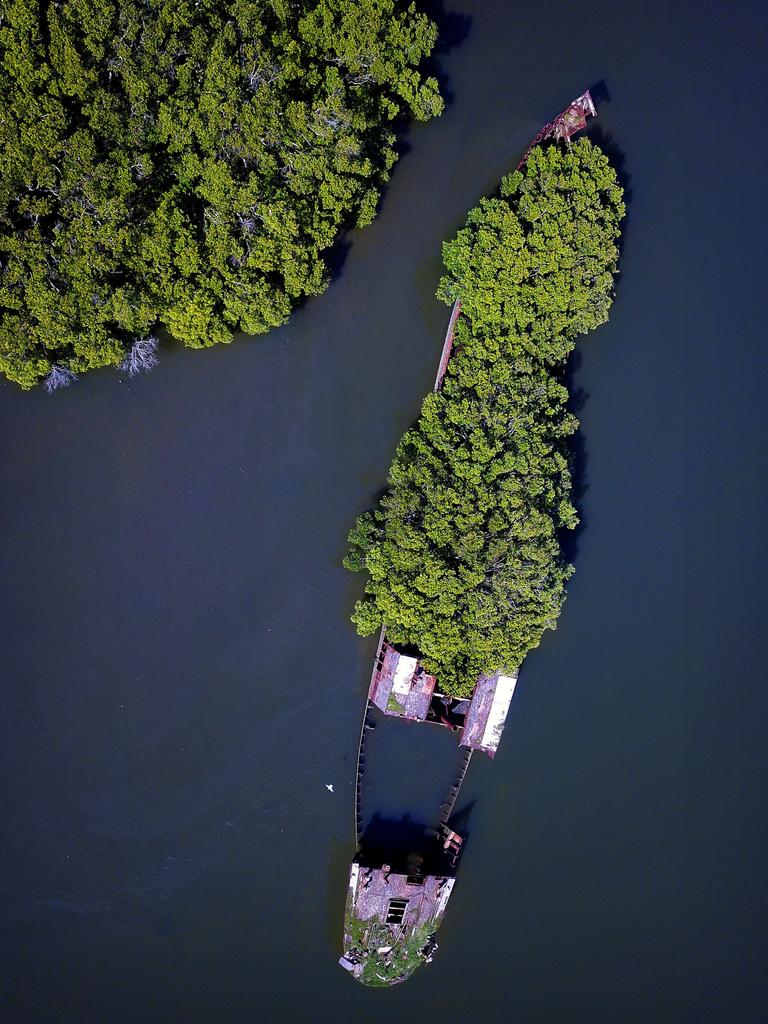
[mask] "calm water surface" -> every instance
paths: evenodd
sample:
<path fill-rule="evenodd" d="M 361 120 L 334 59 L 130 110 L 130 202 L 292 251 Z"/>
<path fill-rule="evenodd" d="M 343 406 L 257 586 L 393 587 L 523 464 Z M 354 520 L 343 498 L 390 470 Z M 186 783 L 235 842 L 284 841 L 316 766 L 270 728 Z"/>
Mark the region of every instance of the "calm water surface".
<path fill-rule="evenodd" d="M 452 101 L 440 121 L 413 129 L 377 223 L 355 238 L 339 279 L 279 332 L 203 353 L 168 351 L 154 375 L 130 383 L 101 371 L 53 398 L 0 387 L 2 616 L 2 1020 L 48 1024 L 355 1021 L 459 1021 L 479 999 L 484 1017 L 531 1023 L 763 1022 L 768 1016 L 765 857 L 766 585 L 765 345 L 764 6 L 739 3 L 466 2 L 453 9 L 471 19 L 466 39 L 439 57 Z M 360 583 L 339 567 L 347 528 L 383 483 L 394 446 L 430 386 L 448 311 L 433 299 L 442 242 L 512 165 L 538 127 L 584 87 L 606 82 L 598 127 L 622 156 L 631 194 L 621 281 L 610 324 L 584 341 L 574 383 L 582 392 L 583 518 L 574 577 L 559 628 L 526 663 L 498 759 L 474 763 L 463 795 L 471 810 L 471 835 L 434 964 L 391 992 L 364 991 L 336 967 L 347 864 L 352 853 L 354 753 L 372 649 L 347 623 Z"/>

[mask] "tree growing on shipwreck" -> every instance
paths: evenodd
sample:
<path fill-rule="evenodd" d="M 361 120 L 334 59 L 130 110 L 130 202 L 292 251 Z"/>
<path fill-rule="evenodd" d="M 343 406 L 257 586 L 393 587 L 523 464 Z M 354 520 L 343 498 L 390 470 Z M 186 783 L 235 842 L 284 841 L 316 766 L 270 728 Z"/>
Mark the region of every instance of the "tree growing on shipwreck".
<path fill-rule="evenodd" d="M 570 145 L 554 140 L 533 149 L 523 167 L 503 179 L 498 196 L 481 200 L 455 238 L 444 245 L 445 273 L 437 295 L 448 303 L 462 300 L 455 330 L 455 348 L 441 389 L 425 398 L 417 424 L 402 437 L 389 472 L 388 489 L 374 510 L 360 516 L 350 534 L 347 568 L 368 573 L 365 597 L 357 603 L 352 619 L 361 635 L 373 633 L 385 623 L 388 642 L 418 650 L 425 670 L 437 677 L 442 693 L 469 697 L 481 673 L 514 672 L 545 630 L 555 626 L 573 567 L 563 558 L 558 535 L 578 522 L 571 498 L 568 438 L 579 424 L 567 407 L 564 367 L 578 337 L 607 320 L 617 265 L 619 228 L 625 209 L 615 171 L 597 146 L 585 139 Z"/>
<path fill-rule="evenodd" d="M 446 269 L 438 294 L 454 304 L 432 395 L 425 400 L 420 419 L 397 448 L 387 492 L 376 509 L 360 517 L 350 536 L 349 569 L 370 571 L 366 598 L 358 604 L 353 617 L 361 634 L 381 627 L 358 753 L 355 815 L 358 853 L 352 865 L 346 904 L 343 966 L 363 983 L 380 986 L 399 983 L 432 957 L 464 840 L 449 824 L 473 751 L 495 757 L 522 659 L 547 626 L 554 627 L 571 567 L 565 564 L 558 542 L 559 530 L 575 525 L 576 513 L 571 504 L 566 440 L 577 424 L 567 411 L 562 369 L 577 336 L 606 319 L 617 258 L 618 225 L 624 213 L 621 190 L 605 157 L 587 142 L 561 149 L 596 110 L 588 91 L 539 132 L 513 174 L 504 179 L 499 196 L 470 213 L 466 227 L 444 250 Z M 406 873 L 396 872 L 366 847 L 360 829 L 362 768 L 366 732 L 374 707 L 389 718 L 439 724 L 457 732 L 465 754 L 440 812 L 427 856 L 399 851 Z"/>

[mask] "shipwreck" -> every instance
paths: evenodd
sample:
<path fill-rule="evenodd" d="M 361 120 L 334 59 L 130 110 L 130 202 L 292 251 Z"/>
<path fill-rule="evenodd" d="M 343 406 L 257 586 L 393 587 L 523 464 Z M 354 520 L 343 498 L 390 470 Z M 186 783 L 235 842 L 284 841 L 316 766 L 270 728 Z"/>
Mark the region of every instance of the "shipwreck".
<path fill-rule="evenodd" d="M 431 962 L 437 948 L 436 933 L 445 915 L 464 841 L 462 836 L 449 825 L 473 752 L 480 751 L 493 759 L 498 749 L 519 674 L 496 670 L 479 676 L 469 699 L 441 692 L 439 679 L 425 670 L 417 652 L 402 649 L 389 641 L 383 627 L 377 645 L 358 747 L 355 793 L 355 831 L 357 851 L 350 868 L 345 908 L 343 953 L 339 962 L 357 981 L 370 986 L 389 986 L 406 980 L 419 965 Z M 367 733 L 376 726 L 376 714 L 415 723 L 426 723 L 453 730 L 462 751 L 457 770 L 432 827 L 426 828 L 423 843 L 394 853 L 367 849 L 362 829 L 362 785 Z M 534 147 L 551 138 L 566 140 L 586 126 L 587 119 L 597 113 L 588 90 L 537 133 L 516 168 L 523 166 Z M 460 298 L 453 306 L 438 365 L 434 390 L 441 390 L 452 354 L 455 326 L 462 309 Z"/>

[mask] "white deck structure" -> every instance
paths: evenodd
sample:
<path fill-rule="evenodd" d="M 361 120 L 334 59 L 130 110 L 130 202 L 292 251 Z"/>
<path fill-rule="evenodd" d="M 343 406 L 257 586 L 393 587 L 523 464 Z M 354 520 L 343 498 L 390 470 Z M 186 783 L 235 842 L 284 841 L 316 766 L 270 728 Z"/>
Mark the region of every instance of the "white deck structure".
<path fill-rule="evenodd" d="M 475 688 L 467 714 L 461 745 L 483 751 L 493 758 L 498 747 L 518 677 L 517 672 L 512 675 L 506 675 L 499 672 L 490 675 L 481 675 Z"/>

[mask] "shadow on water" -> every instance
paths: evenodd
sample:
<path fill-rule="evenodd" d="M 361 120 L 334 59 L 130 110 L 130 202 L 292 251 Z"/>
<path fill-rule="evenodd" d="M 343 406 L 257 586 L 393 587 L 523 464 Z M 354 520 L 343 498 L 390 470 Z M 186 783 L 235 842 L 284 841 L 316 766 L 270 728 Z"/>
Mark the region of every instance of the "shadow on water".
<path fill-rule="evenodd" d="M 446 107 L 451 105 L 454 97 L 450 87 L 450 80 L 438 58 L 448 54 L 463 43 L 469 36 L 472 24 L 472 17 L 462 12 L 446 10 L 443 0 L 422 0 L 420 8 L 438 27 L 438 37 L 434 50 L 424 63 L 425 72 L 436 79 Z"/>
<path fill-rule="evenodd" d="M 611 96 L 605 79 L 600 79 L 589 87 L 589 91 L 595 104 L 598 108 L 603 104 L 611 102 Z"/>
<path fill-rule="evenodd" d="M 473 19 L 470 15 L 460 11 L 446 10 L 443 0 L 422 0 L 420 7 L 436 24 L 438 28 L 438 40 L 433 54 L 445 55 L 466 41 L 470 33 Z"/>
<path fill-rule="evenodd" d="M 444 848 L 441 835 L 434 826 L 428 826 L 407 813 L 399 817 L 390 817 L 378 814 L 373 815 L 363 834 L 359 854 L 360 862 L 368 864 L 389 864 L 394 871 L 407 873 L 456 874 L 458 867 Z M 469 834 L 469 822 L 474 806 L 474 800 L 450 817 L 448 827 L 466 839 Z"/>
<path fill-rule="evenodd" d="M 571 499 L 579 514 L 579 522 L 575 529 L 561 531 L 560 540 L 563 555 L 567 562 L 573 564 L 577 558 L 581 536 L 587 528 L 583 515 L 583 500 L 588 489 L 587 463 L 588 457 L 584 435 L 579 429 L 569 440 L 568 455 L 572 487 Z M 586 133 L 591 142 L 604 152 L 614 169 L 624 193 L 624 200 L 627 210 L 618 244 L 620 266 L 625 246 L 632 194 L 630 186 L 631 178 L 626 169 L 625 155 L 613 139 L 598 123 L 591 122 Z M 578 347 L 570 356 L 566 364 L 563 383 L 569 391 L 568 410 L 578 417 L 589 397 L 583 388 L 576 386 L 575 381 L 583 360 Z M 612 100 L 605 80 L 601 79 L 589 88 L 595 104 L 599 106 Z M 615 277 L 614 290 L 618 290 L 621 280 L 621 273 Z"/>
<path fill-rule="evenodd" d="M 616 172 L 619 183 L 623 189 L 625 204 L 629 207 L 632 196 L 630 185 L 631 177 L 626 168 L 626 159 L 623 151 L 614 140 L 613 134 L 605 131 L 599 123 L 591 122 L 586 131 L 588 138 L 603 150 Z"/>
<path fill-rule="evenodd" d="M 568 459 L 571 476 L 571 500 L 579 515 L 579 522 L 573 530 L 561 530 L 560 541 L 563 556 L 568 563 L 574 564 L 578 554 L 580 538 L 587 527 L 583 517 L 582 506 L 583 499 L 588 489 L 587 464 L 588 459 L 585 439 L 580 429 L 568 441 Z M 589 396 L 584 388 L 576 386 L 575 380 L 583 360 L 581 352 L 576 348 L 567 359 L 563 383 L 569 394 L 567 409 L 577 417 L 585 405 Z"/>
<path fill-rule="evenodd" d="M 349 236 L 352 228 L 348 226 L 326 252 L 324 259 L 330 281 L 335 281 L 340 278 L 352 245 Z M 304 297 L 299 305 L 303 305 L 307 301 Z M 377 215 L 378 215 L 381 198 L 377 207 Z"/>
<path fill-rule="evenodd" d="M 438 26 L 438 38 L 433 51 L 421 64 L 421 70 L 425 76 L 436 78 L 446 109 L 453 103 L 453 95 L 450 88 L 450 80 L 439 58 L 446 55 L 465 41 L 471 31 L 472 17 L 457 11 L 446 11 L 442 0 L 428 0 L 420 5 L 422 11 Z M 351 247 L 350 235 L 354 224 L 348 223 L 342 230 L 338 238 L 326 253 L 325 259 L 330 279 L 335 282 L 341 275 Z M 410 153 L 412 147 L 409 141 L 412 120 L 403 116 L 395 119 L 393 126 L 396 137 L 393 147 L 397 155 L 397 164 Z M 381 183 L 379 197 L 376 208 L 376 217 L 380 214 L 388 189 L 387 185 Z M 303 305 L 306 299 L 299 304 Z"/>
<path fill-rule="evenodd" d="M 453 812 L 448 821 L 448 827 L 461 835 L 464 841 L 464 849 L 471 833 L 470 824 L 471 816 L 477 801 L 473 800 Z"/>
<path fill-rule="evenodd" d="M 593 144 L 600 147 L 608 158 L 616 173 L 618 181 L 624 191 L 624 200 L 627 210 L 627 214 L 622 224 L 621 236 L 618 242 L 620 256 L 623 255 L 629 218 L 629 212 L 632 196 L 630 185 L 631 178 L 626 169 L 626 161 L 624 153 L 615 142 L 612 135 L 604 130 L 599 121 L 599 107 L 611 103 L 612 98 L 605 79 L 601 79 L 589 87 L 589 91 L 598 110 L 598 119 L 590 121 L 586 130 L 585 134 Z"/>
<path fill-rule="evenodd" d="M 630 218 L 630 211 L 632 198 L 631 177 L 626 168 L 626 161 L 624 153 L 616 143 L 612 134 L 607 132 L 598 124 L 592 122 L 587 129 L 586 134 L 592 143 L 599 147 L 605 154 L 616 172 L 617 179 L 624 192 L 624 201 L 627 211 L 621 226 L 621 234 L 618 242 L 620 260 L 623 255 L 626 244 L 627 234 Z M 616 289 L 619 283 L 621 275 L 617 275 Z"/>
<path fill-rule="evenodd" d="M 409 856 L 415 854 L 424 855 L 433 841 L 428 834 L 428 827 L 407 813 L 398 818 L 388 817 L 375 813 L 366 826 L 362 836 L 361 848 L 367 858 L 380 859 L 395 866 L 402 866 Z"/>

